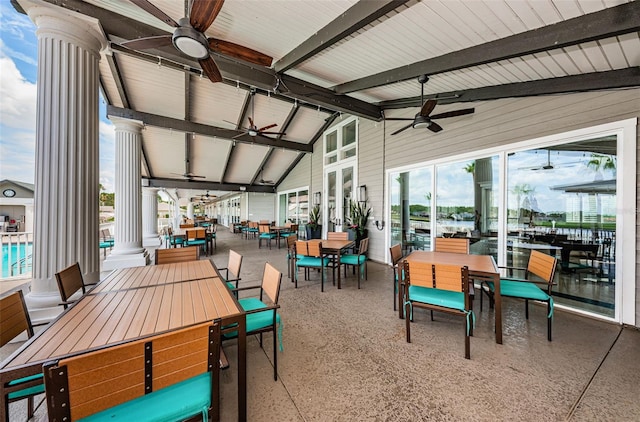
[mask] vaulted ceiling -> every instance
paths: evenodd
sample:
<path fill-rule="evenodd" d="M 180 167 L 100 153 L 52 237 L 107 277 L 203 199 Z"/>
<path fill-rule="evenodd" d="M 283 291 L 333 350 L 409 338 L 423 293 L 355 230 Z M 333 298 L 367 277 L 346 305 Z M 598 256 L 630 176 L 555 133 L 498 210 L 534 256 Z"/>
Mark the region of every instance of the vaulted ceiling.
<path fill-rule="evenodd" d="M 227 0 L 204 35 L 235 43 L 272 57 L 272 64 L 267 67 L 215 52 L 210 55 L 221 72 L 222 82 L 212 83 L 197 61 L 179 52 L 172 45 L 149 49 L 131 49 L 121 44 L 143 37 L 172 35 L 174 28 L 142 8 L 151 4 L 178 23 L 190 6 L 179 0 L 41 0 L 48 4 L 80 13 L 99 20 L 110 44 L 100 63 L 101 87 L 111 115 L 144 121 L 142 171 L 150 186 L 189 189 L 206 189 L 217 193 L 240 190 L 272 192 L 342 112 L 373 120 L 395 117 L 413 117 L 421 105 L 419 75 L 430 76 L 424 87 L 425 98 L 438 100 L 438 113 L 460 108 L 460 103 L 505 98 L 636 87 L 640 85 L 640 3 L 615 0 L 522 0 L 518 1 L 314 0 Z M 277 124 L 267 130 L 285 134 L 251 136 L 247 131 L 250 117 L 260 127 Z M 406 126 L 406 122 L 389 121 L 386 126 L 389 133 Z M 483 118 L 478 114 L 452 118 L 446 124 L 455 124 L 455 119 Z M 12 0 L 18 10 L 23 0 Z"/>

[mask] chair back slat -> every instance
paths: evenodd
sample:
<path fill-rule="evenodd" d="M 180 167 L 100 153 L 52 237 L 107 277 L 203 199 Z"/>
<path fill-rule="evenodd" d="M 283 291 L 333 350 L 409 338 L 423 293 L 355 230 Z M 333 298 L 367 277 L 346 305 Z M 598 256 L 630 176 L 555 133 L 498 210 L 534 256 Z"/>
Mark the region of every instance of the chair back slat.
<path fill-rule="evenodd" d="M 287 248 L 292 250 L 298 240 L 298 238 L 296 234 L 292 234 L 286 238 L 287 242 Z"/>
<path fill-rule="evenodd" d="M 271 232 L 270 225 L 268 224 L 261 224 L 263 223 L 259 224 L 259 232 L 260 234 L 264 233 L 268 234 Z"/>
<path fill-rule="evenodd" d="M 392 265 L 396 266 L 401 259 L 402 257 L 402 245 L 400 244 L 396 244 L 391 247 L 390 250 Z"/>
<path fill-rule="evenodd" d="M 26 330 L 28 337 L 32 337 L 34 334 L 29 315 L 27 310 L 22 291 L 18 290 L 0 300 L 0 348 Z"/>
<path fill-rule="evenodd" d="M 311 242 L 307 242 L 308 252 L 308 256 L 317 257 L 321 257 L 322 255 L 322 243 L 317 241 L 313 241 Z"/>
<path fill-rule="evenodd" d="M 82 290 L 83 295 L 86 292 L 82 274 L 80 268 L 79 263 L 76 263 L 55 274 L 60 294 L 63 302 L 65 302 L 75 293 L 79 290 Z"/>
<path fill-rule="evenodd" d="M 278 304 L 280 285 L 281 283 L 282 273 L 270 264 L 266 262 L 262 283 L 262 289 L 267 296 L 273 304 Z"/>
<path fill-rule="evenodd" d="M 229 255 L 229 259 L 227 268 L 228 268 L 230 273 L 236 276 L 234 277 L 239 277 L 242 263 L 243 256 L 234 250 L 230 250 Z"/>
<path fill-rule="evenodd" d="M 532 250 L 527 268 L 527 272 L 535 275 L 548 283 L 552 283 L 554 276 L 556 267 L 557 259 L 540 251 Z"/>
<path fill-rule="evenodd" d="M 359 249 L 359 255 L 364 255 L 368 252 L 368 248 L 369 240 L 368 238 L 365 238 L 360 240 Z"/>
<path fill-rule="evenodd" d="M 439 238 L 435 238 L 435 251 L 440 252 L 449 252 L 454 253 L 469 254 L 470 243 L 469 239 L 463 238 Z"/>
<path fill-rule="evenodd" d="M 198 246 L 190 246 L 188 247 L 177 248 L 161 249 L 156 249 L 155 261 L 156 265 L 161 264 L 165 264 L 198 260 Z"/>
<path fill-rule="evenodd" d="M 295 242 L 296 252 L 296 253 L 300 255 L 309 256 L 308 246 L 308 242 L 299 240 Z"/>
<path fill-rule="evenodd" d="M 181 223 L 180 225 L 179 223 L 179 228 L 193 228 L 195 225 L 192 223 Z"/>
<path fill-rule="evenodd" d="M 419 262 L 411 261 L 412 262 L 405 261 L 405 277 L 409 279 L 411 285 L 419 286 L 424 287 L 433 288 L 433 274 L 432 265 L 428 263 Z M 408 278 L 410 273 L 410 279 Z"/>
<path fill-rule="evenodd" d="M 445 265 L 440 264 L 436 265 L 433 265 L 433 284 L 436 289 L 447 290 L 457 292 L 463 292 L 469 289 L 464 287 L 468 285 L 468 273 L 465 275 L 464 267 L 453 265 Z"/>
<path fill-rule="evenodd" d="M 348 240 L 348 232 L 328 232 L 327 235 L 327 240 Z"/>

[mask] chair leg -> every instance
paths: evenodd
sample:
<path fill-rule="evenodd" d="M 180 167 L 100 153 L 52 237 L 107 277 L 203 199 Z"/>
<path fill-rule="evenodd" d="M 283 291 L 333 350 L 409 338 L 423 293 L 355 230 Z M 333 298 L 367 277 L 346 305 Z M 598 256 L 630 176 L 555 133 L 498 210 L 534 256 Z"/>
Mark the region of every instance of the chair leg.
<path fill-rule="evenodd" d="M 277 327 L 273 326 L 273 343 L 274 363 L 274 381 L 277 381 L 277 346 L 278 340 L 277 331 Z"/>
<path fill-rule="evenodd" d="M 430 310 L 430 313 L 431 321 L 434 321 L 434 317 L 433 310 Z"/>
<path fill-rule="evenodd" d="M 409 305 L 408 303 L 404 305 L 405 311 L 406 332 L 406 339 L 407 343 L 411 343 L 410 336 L 410 319 L 409 315 L 410 309 L 409 310 Z"/>
<path fill-rule="evenodd" d="M 548 341 L 552 341 L 552 320 L 553 318 L 548 317 Z M 549 300 L 547 303 L 547 317 L 551 311 L 551 303 Z"/>
<path fill-rule="evenodd" d="M 468 333 L 468 324 L 466 321 L 466 317 L 464 326 L 465 332 L 465 357 L 466 359 L 470 359 L 470 336 Z"/>
<path fill-rule="evenodd" d="M 398 284 L 396 279 L 395 278 L 395 273 L 393 283 L 394 283 L 393 294 L 393 301 L 394 311 L 397 311 L 396 296 L 398 293 Z"/>

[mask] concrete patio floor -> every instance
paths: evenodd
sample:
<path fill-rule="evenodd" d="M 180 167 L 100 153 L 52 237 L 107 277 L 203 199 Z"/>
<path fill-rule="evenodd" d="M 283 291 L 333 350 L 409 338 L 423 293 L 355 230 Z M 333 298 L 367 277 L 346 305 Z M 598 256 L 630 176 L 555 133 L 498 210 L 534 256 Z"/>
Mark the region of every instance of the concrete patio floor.
<path fill-rule="evenodd" d="M 476 328 L 471 343 L 471 360 L 464 359 L 463 320 L 437 312 L 433 323 L 425 311 L 415 310 L 411 344 L 406 343 L 404 323 L 393 310 L 390 266 L 369 262 L 368 279 L 358 291 L 355 276 L 349 274 L 340 291 L 329 283 L 321 294 L 319 274 L 312 274 L 312 281 L 299 280 L 298 290 L 286 277 L 286 249 L 259 248 L 257 239 L 246 240 L 219 226 L 216 253 L 210 258 L 220 267 L 226 266 L 229 248 L 244 255 L 241 286 L 259 285 L 265 261 L 271 262 L 284 273 L 281 294 L 284 351 L 278 354 L 278 381 L 273 380 L 272 335 L 265 335 L 264 351 L 260 348 L 256 338 L 248 338 L 248 420 L 253 421 L 484 421 L 507 420 L 530 421 L 640 421 L 640 331 L 558 310 L 554 314 L 553 342 L 547 342 L 545 307 L 532 305 L 529 321 L 525 320 L 523 302 L 510 299 L 503 301 L 504 345 L 496 344 L 492 328 L 494 313 L 486 308 L 480 313 L 476 297 Z M 235 358 L 236 346 L 233 340 L 224 344 L 232 366 L 221 374 L 222 389 L 221 412 L 223 422 L 237 419 Z M 26 421 L 26 403 L 18 402 L 10 405 L 11 421 Z M 46 420 L 46 405 L 38 407 L 35 420 Z M 5 357 L 16 344 L 1 349 L 1 357 Z"/>

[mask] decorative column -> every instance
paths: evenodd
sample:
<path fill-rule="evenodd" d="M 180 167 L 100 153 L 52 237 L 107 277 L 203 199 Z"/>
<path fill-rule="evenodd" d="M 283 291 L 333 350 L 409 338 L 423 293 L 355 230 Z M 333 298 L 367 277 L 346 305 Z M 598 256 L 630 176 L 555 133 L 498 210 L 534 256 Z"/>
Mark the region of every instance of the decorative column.
<path fill-rule="evenodd" d="M 38 48 L 38 69 L 35 168 L 33 266 L 31 287 L 26 299 L 33 320 L 40 322 L 54 317 L 61 309 L 55 273 L 78 261 L 86 283 L 99 280 L 100 267 L 98 206 L 99 202 L 99 145 L 98 126 L 99 52 L 107 43 L 98 23 L 73 12 L 25 2 L 24 7 L 28 15 L 37 26 Z"/>
<path fill-rule="evenodd" d="M 109 116 L 110 120 L 114 123 L 116 135 L 115 158 L 116 165 L 115 178 L 115 220 L 114 247 L 111 253 L 103 262 L 103 270 L 141 266 L 147 265 L 149 261 L 149 255 L 142 245 L 142 221 L 141 166 L 141 131 L 144 126 L 141 122 Z"/>
<path fill-rule="evenodd" d="M 194 218 L 194 206 L 193 202 L 189 202 L 187 205 L 187 218 L 193 220 Z"/>
<path fill-rule="evenodd" d="M 153 188 L 142 188 L 142 213 L 143 235 L 143 246 L 152 246 L 156 247 L 160 245 L 160 241 L 157 228 L 158 226 L 158 198 L 157 193 L 159 189 Z"/>

